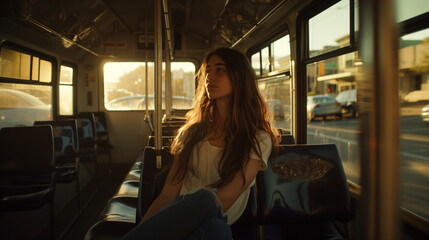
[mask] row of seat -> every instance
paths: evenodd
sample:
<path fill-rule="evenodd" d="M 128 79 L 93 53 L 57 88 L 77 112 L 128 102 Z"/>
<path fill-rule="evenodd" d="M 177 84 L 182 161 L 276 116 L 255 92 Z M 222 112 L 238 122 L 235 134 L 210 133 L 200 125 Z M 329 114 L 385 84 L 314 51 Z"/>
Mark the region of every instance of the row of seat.
<path fill-rule="evenodd" d="M 347 183 L 341 161 L 336 146 L 332 144 L 316 145 L 296 145 L 293 137 L 283 130 L 280 151 L 270 157 L 267 170 L 258 174 L 255 185 L 252 189 L 245 211 L 237 222 L 231 226 L 234 239 L 342 239 L 340 235 L 333 226 L 332 221 L 341 221 L 346 223 L 350 218 L 350 200 Z M 87 233 L 85 239 L 119 239 L 138 223 L 151 203 L 161 191 L 167 172 L 159 170 L 156 166 L 156 151 L 153 147 L 153 140 L 149 140 L 150 146 L 146 147 L 124 180 L 117 193 L 111 198 L 102 215 L 102 219 L 94 225 Z M 173 160 L 166 146 L 161 151 L 163 167 Z M 167 145 L 171 142 L 172 136 L 165 136 L 162 141 Z"/>
<path fill-rule="evenodd" d="M 101 215 L 101 219 L 90 228 L 84 239 L 119 239 L 136 225 L 140 220 L 142 215 L 150 204 L 152 200 L 153 185 L 156 175 L 160 170 L 156 165 L 156 152 L 154 147 L 155 143 L 155 135 L 150 135 L 148 141 L 148 146 L 144 148 L 142 153 L 136 160 L 116 192 L 109 200 Z M 170 136 L 163 136 L 163 148 L 161 151 L 162 166 L 166 166 L 171 160 L 171 155 L 169 151 L 169 147 L 177 130 L 183 123 L 177 124 L 163 123 L 163 133 Z"/>
<path fill-rule="evenodd" d="M 113 147 L 110 145 L 104 113 L 88 113 L 80 113 L 77 118 L 51 121 L 36 121 L 33 126 L 2 128 L 0 133 L 1 137 L 0 142 L 1 151 L 0 160 L 1 181 L 0 186 L 1 190 L 0 207 L 2 212 L 36 209 L 40 209 L 45 203 L 50 203 L 50 238 L 55 239 L 54 217 L 56 183 L 75 183 L 75 192 L 70 196 L 76 196 L 76 219 L 82 209 L 81 205 L 79 172 L 81 163 L 93 163 L 95 171 L 93 177 L 98 184 L 98 168 L 97 155 L 106 153 L 109 157 L 109 163 L 111 163 L 110 149 Z"/>

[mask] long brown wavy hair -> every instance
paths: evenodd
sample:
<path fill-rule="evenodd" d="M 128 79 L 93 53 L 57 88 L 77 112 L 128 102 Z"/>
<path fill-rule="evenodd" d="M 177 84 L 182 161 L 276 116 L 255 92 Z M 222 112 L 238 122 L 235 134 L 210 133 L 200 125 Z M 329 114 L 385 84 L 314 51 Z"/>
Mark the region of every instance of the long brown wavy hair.
<path fill-rule="evenodd" d="M 261 157 L 261 153 L 256 135 L 261 130 L 265 131 L 269 134 L 273 144 L 273 148 L 277 146 L 279 141 L 278 131 L 271 125 L 267 111 L 266 105 L 258 89 L 255 73 L 246 57 L 240 52 L 236 50 L 228 48 L 219 48 L 207 54 L 197 74 L 198 85 L 193 109 L 186 114 L 187 120 L 185 124 L 179 129 L 177 135 L 171 145 L 171 152 L 179 162 L 179 167 L 174 176 L 174 181 L 180 181 L 184 179 L 187 173 L 195 175 L 196 174 L 190 163 L 192 152 L 195 146 L 207 136 L 210 125 L 217 122 L 216 115 L 216 100 L 210 100 L 205 90 L 206 67 L 210 58 L 215 55 L 221 58 L 225 63 L 228 75 L 232 85 L 232 94 L 230 108 L 230 113 L 225 121 L 225 139 L 225 143 L 218 168 L 220 179 L 218 182 L 212 184 L 211 187 L 219 188 L 232 181 L 235 174 L 240 170 L 243 180 L 243 186 L 245 183 L 244 168 L 248 162 L 252 150 Z"/>

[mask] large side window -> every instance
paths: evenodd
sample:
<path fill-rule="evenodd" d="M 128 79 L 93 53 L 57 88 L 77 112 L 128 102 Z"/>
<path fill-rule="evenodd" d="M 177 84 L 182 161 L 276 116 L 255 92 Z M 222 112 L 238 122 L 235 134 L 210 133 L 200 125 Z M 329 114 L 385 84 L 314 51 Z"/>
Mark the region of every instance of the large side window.
<path fill-rule="evenodd" d="M 347 177 L 351 181 L 360 184 L 359 139 L 359 106 L 357 78 L 360 66 L 359 53 L 355 48 L 349 47 L 354 45 L 356 39 L 351 36 L 358 29 L 350 29 L 351 25 L 357 28 L 357 18 L 352 18 L 351 7 L 354 13 L 358 2 L 354 0 L 341 0 L 326 8 L 314 13 L 315 9 L 309 8 L 309 12 L 313 12 L 302 23 L 307 31 L 308 45 L 306 47 L 306 56 L 304 61 L 306 65 L 307 93 L 307 142 L 311 144 L 324 143 L 335 143 L 339 151 Z"/>
<path fill-rule="evenodd" d="M 414 0 L 410 1 L 402 0 L 396 0 L 398 21 L 404 27 L 402 36 L 400 37 L 398 53 L 399 57 L 399 80 L 398 93 L 400 104 L 400 141 L 401 179 L 401 206 L 408 211 L 417 216 L 429 221 L 429 139 L 429 25 L 424 23 L 429 22 L 428 14 L 429 12 L 429 5 L 427 1 L 421 0 Z M 426 13 L 426 18 L 421 15 Z M 414 26 L 420 26 L 418 29 Z"/>
<path fill-rule="evenodd" d="M 153 62 L 148 62 L 146 67 L 146 62 L 109 62 L 104 65 L 104 100 L 105 108 L 110 111 L 121 111 L 146 110 L 146 101 L 149 110 L 154 110 L 154 66 Z M 171 62 L 172 96 L 172 100 L 173 108 L 181 109 L 192 108 L 195 88 L 194 78 L 195 72 L 195 65 L 190 62 Z M 163 63 L 163 98 L 162 105 L 165 109 L 165 85 L 164 83 L 165 67 Z M 148 95 L 146 97 L 146 76 L 148 77 L 147 82 L 147 91 Z"/>
<path fill-rule="evenodd" d="M 39 120 L 48 120 L 52 119 L 52 82 L 54 67 L 54 63 L 52 59 L 42 54 L 26 50 L 21 50 L 17 47 L 5 44 L 1 46 L 0 51 L 0 127 L 25 126 L 33 125 L 34 121 Z"/>

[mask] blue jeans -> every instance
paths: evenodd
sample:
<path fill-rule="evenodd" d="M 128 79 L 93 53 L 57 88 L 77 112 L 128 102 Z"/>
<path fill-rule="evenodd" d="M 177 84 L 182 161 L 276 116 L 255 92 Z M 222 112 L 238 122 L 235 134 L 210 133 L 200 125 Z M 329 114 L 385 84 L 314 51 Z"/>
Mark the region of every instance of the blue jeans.
<path fill-rule="evenodd" d="M 144 240 L 167 240 L 171 239 L 177 240 L 181 239 L 192 240 L 199 240 L 232 239 L 232 233 L 226 221 L 226 217 L 222 217 L 221 207 L 217 205 L 216 198 L 213 193 L 205 189 L 201 189 L 194 193 L 180 196 L 142 223 L 137 226 L 123 237 L 123 240 L 131 240 L 135 239 Z"/>

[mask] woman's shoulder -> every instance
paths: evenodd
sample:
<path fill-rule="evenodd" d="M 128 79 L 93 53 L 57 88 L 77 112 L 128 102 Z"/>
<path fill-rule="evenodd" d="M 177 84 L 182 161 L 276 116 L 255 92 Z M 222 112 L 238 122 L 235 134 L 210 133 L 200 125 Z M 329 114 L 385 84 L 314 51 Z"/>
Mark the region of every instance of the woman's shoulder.
<path fill-rule="evenodd" d="M 270 144 L 270 146 L 272 142 L 270 134 L 266 131 L 264 130 L 260 130 L 256 133 L 256 137 L 259 142 L 262 142 L 266 144 Z"/>

